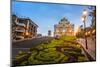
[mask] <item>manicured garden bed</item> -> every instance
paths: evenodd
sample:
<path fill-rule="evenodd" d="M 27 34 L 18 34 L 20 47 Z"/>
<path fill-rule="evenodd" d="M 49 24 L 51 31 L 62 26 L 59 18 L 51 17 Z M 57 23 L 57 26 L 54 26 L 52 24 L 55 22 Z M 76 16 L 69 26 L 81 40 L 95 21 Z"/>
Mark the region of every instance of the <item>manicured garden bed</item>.
<path fill-rule="evenodd" d="M 30 49 L 31 54 L 25 62 L 24 60 L 21 64 L 20 62 L 20 65 L 32 64 L 36 65 L 37 64 L 46 64 L 61 63 L 72 62 L 76 62 L 80 61 L 79 62 L 88 60 L 86 58 L 82 53 L 80 45 L 76 42 L 76 37 L 69 36 L 65 36 L 63 37 L 59 37 L 59 39 L 55 39 L 49 42 L 43 43 L 35 47 L 31 48 Z"/>

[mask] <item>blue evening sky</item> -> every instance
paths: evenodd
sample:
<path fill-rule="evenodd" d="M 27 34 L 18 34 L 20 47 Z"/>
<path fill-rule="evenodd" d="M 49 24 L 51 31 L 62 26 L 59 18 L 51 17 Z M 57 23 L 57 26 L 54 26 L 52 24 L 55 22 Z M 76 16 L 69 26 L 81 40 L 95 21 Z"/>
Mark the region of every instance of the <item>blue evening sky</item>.
<path fill-rule="evenodd" d="M 54 24 L 58 24 L 59 21 L 64 17 L 66 17 L 70 22 L 71 23 L 75 25 L 75 30 L 76 28 L 76 27 L 83 24 L 81 20 L 81 16 L 83 9 L 87 9 L 88 11 L 88 6 L 74 5 L 57 4 L 43 3 L 27 2 L 12 2 L 12 14 L 16 14 L 18 17 L 28 17 L 33 21 L 39 26 L 38 29 L 38 33 L 41 33 L 43 35 L 47 35 L 49 29 L 50 30 L 52 31 L 52 35 L 53 35 L 54 29 Z M 87 20 L 86 25 L 89 26 L 90 24 L 90 17 L 87 17 Z"/>

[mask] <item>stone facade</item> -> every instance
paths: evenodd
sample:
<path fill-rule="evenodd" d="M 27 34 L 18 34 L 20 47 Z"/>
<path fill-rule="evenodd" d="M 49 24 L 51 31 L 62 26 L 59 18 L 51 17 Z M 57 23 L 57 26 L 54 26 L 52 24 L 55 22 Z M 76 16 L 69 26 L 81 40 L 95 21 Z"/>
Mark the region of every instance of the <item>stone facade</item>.
<path fill-rule="evenodd" d="M 67 20 L 69 19 L 66 19 L 65 17 L 61 19 L 58 24 L 54 25 L 54 36 L 74 36 L 74 24 L 72 24 Z"/>

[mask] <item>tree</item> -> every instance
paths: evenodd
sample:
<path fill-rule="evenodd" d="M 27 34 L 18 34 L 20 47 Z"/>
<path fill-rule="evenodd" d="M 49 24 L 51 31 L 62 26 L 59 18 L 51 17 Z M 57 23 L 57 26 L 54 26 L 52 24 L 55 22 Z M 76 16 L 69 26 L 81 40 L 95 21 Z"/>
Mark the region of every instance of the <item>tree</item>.
<path fill-rule="evenodd" d="M 94 28 L 96 27 L 96 6 L 89 6 L 88 9 L 90 10 L 89 15 L 91 18 L 91 27 Z"/>

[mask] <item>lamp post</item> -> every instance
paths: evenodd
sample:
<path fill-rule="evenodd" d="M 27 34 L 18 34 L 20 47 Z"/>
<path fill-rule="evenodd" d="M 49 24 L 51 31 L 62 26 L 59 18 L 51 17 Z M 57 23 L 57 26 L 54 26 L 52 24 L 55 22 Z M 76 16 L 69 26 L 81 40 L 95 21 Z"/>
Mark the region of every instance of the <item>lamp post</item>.
<path fill-rule="evenodd" d="M 86 17 L 88 13 L 87 10 L 84 9 L 82 13 L 82 21 L 84 24 L 84 33 L 85 39 L 86 49 L 88 49 L 87 42 L 87 38 L 85 34 L 86 30 Z"/>

